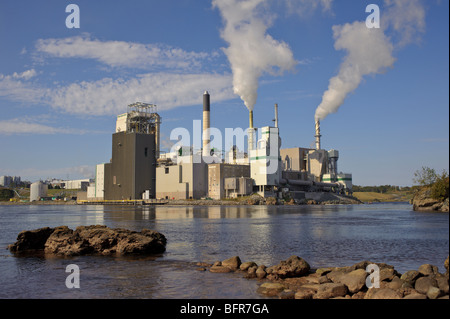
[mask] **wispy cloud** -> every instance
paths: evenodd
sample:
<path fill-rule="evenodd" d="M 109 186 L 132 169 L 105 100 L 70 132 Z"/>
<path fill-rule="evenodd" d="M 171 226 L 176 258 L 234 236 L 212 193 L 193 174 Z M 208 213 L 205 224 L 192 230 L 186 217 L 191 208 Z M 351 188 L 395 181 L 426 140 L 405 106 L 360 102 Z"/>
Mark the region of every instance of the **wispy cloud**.
<path fill-rule="evenodd" d="M 28 168 L 16 170 L 12 170 L 0 169 L 0 175 L 7 174 L 5 175 L 11 174 L 22 177 L 22 180 L 28 180 L 33 181 L 44 178 L 74 179 L 89 178 L 94 178 L 95 174 L 95 166 L 81 165 L 79 166 L 59 168 L 50 168 L 46 169 L 40 168 Z"/>
<path fill-rule="evenodd" d="M 200 67 L 203 61 L 215 58 L 220 53 L 216 52 L 209 53 L 205 52 L 191 52 L 161 44 L 144 44 L 131 42 L 117 41 L 102 41 L 92 38 L 88 33 L 84 35 L 66 38 L 56 39 L 41 39 L 36 42 L 36 50 L 50 57 L 61 58 L 74 58 L 93 59 L 112 67 L 124 67 L 142 69 L 151 69 L 166 68 L 182 70 L 189 70 Z"/>
<path fill-rule="evenodd" d="M 333 0 L 285 0 L 287 9 L 291 13 L 299 14 L 302 18 L 310 14 L 314 11 L 321 7 L 323 12 L 331 12 Z"/>
<path fill-rule="evenodd" d="M 73 134 L 77 135 L 90 134 L 95 134 L 108 133 L 104 132 L 89 130 L 84 130 L 69 128 L 59 127 L 55 127 L 48 125 L 42 124 L 30 119 L 24 118 L 14 118 L 16 119 L 4 120 L 0 121 L 0 135 L 20 135 L 37 134 L 42 135 L 65 134 Z"/>

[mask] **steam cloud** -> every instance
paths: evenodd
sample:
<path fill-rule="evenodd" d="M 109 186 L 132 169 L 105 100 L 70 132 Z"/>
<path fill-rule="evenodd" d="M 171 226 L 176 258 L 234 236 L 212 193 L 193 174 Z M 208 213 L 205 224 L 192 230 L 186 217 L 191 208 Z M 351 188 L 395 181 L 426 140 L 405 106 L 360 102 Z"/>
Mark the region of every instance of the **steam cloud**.
<path fill-rule="evenodd" d="M 280 75 L 285 71 L 292 69 L 298 62 L 294 59 L 292 51 L 286 43 L 277 41 L 265 32 L 270 25 L 270 18 L 261 19 L 259 10 L 267 3 L 267 0 L 213 0 L 213 7 L 219 8 L 225 23 L 225 26 L 221 33 L 221 37 L 228 42 L 229 47 L 223 50 L 227 56 L 230 63 L 233 75 L 233 89 L 235 94 L 239 95 L 244 102 L 249 111 L 253 110 L 257 99 L 258 81 L 264 72 L 274 75 Z"/>
<path fill-rule="evenodd" d="M 330 79 L 328 89 L 323 95 L 321 104 L 317 108 L 315 115 L 315 120 L 324 120 L 330 113 L 335 113 L 344 102 L 348 94 L 356 90 L 366 75 L 382 73 L 388 68 L 393 67 L 395 60 L 393 56 L 394 48 L 401 47 L 417 38 L 417 33 L 424 32 L 425 26 L 425 11 L 419 0 L 385 0 L 386 10 L 382 16 L 382 29 L 367 29 L 365 22 L 357 22 L 333 27 L 333 32 L 336 50 L 347 50 L 347 55 L 340 67 L 338 75 Z M 390 28 L 394 29 L 394 33 L 398 33 L 400 38 L 395 46 L 385 33 Z"/>

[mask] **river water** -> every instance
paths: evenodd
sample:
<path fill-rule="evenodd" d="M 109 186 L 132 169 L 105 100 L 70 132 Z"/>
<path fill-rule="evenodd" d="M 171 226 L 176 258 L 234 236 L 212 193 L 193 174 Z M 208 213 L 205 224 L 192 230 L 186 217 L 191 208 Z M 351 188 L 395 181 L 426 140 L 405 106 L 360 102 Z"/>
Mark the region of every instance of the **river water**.
<path fill-rule="evenodd" d="M 191 206 L 185 207 L 169 206 L 147 207 L 85 206 L 58 205 L 0 206 L 0 298 L 112 298 L 243 299 L 262 298 L 256 291 L 259 281 L 243 279 L 241 274 L 216 274 L 198 271 L 195 262 L 212 262 L 238 255 L 243 262 L 251 261 L 268 266 L 275 265 L 293 255 L 301 256 L 314 268 L 330 266 L 347 266 L 365 260 L 392 264 L 399 273 L 418 268 L 421 264 L 428 263 L 438 266 L 444 272 L 443 263 L 449 253 L 449 213 L 425 213 L 413 212 L 411 205 L 404 203 L 395 204 L 308 206 Z M 164 234 L 168 240 L 166 253 L 158 257 L 128 258 L 89 256 L 66 258 L 54 258 L 42 256 L 15 257 L 6 249 L 7 245 L 14 243 L 20 231 L 65 225 L 73 229 L 80 225 L 104 225 L 114 228 L 118 227 L 139 231 L 144 228 L 153 229 Z M 80 270 L 80 289 L 68 289 L 65 284 L 67 276 L 66 267 L 71 264 L 77 265 Z"/>

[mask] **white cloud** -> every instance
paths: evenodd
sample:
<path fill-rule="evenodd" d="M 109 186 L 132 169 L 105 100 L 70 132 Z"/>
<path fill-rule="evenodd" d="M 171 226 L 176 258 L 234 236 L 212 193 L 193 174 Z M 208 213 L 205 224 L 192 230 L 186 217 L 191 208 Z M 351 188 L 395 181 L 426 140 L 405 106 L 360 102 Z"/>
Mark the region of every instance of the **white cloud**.
<path fill-rule="evenodd" d="M 75 134 L 79 135 L 88 134 L 107 133 L 99 131 L 74 129 L 72 128 L 54 127 L 44 124 L 38 122 L 42 121 L 42 116 L 37 116 L 35 119 L 27 117 L 18 118 L 0 121 L 0 135 L 22 135 L 37 134 L 41 135 L 64 134 Z"/>
<path fill-rule="evenodd" d="M 59 168 L 28 168 L 16 170 L 8 170 L 4 169 L 2 174 L 12 174 L 16 176 L 21 176 L 23 180 L 30 180 L 31 182 L 48 178 L 64 179 L 74 179 L 95 178 L 95 166 L 82 165 L 78 166 Z M 0 174 L 2 171 L 0 169 Z"/>
<path fill-rule="evenodd" d="M 106 78 L 96 81 L 89 82 L 85 81 L 55 88 L 44 88 L 35 83 L 27 83 L 13 77 L 0 75 L 0 97 L 5 97 L 12 101 L 16 101 L 29 104 L 44 104 L 61 111 L 72 114 L 107 115 L 114 115 L 126 111 L 126 106 L 137 101 L 157 104 L 159 110 L 168 110 L 176 107 L 196 105 L 202 103 L 202 93 L 206 90 L 210 91 L 215 101 L 220 101 L 235 98 L 231 85 L 232 79 L 230 74 L 211 74 L 207 73 L 193 74 L 149 73 L 128 79 L 118 78 L 119 79 Z M 33 126 L 37 131 L 46 129 Z M 8 125 L 8 131 L 12 128 Z"/>
<path fill-rule="evenodd" d="M 35 76 L 36 72 L 33 70 L 29 70 L 19 74 L 15 73 L 12 75 L 6 75 L 0 74 L 0 97 L 5 97 L 11 100 L 19 102 L 34 102 L 42 100 L 45 94 L 45 89 L 36 89 L 36 86 L 34 84 L 23 80 L 28 80 Z"/>
<path fill-rule="evenodd" d="M 15 79 L 21 79 L 28 80 L 37 75 L 37 72 L 33 69 L 29 69 L 31 70 L 27 70 L 21 73 L 16 73 L 16 72 L 11 76 Z"/>
<path fill-rule="evenodd" d="M 96 39 L 92 39 L 88 34 L 83 34 L 85 35 L 59 39 L 41 39 L 37 41 L 36 46 L 37 51 L 53 57 L 62 58 L 76 58 L 93 59 L 112 67 L 128 67 L 142 69 L 159 68 L 182 69 L 188 69 L 197 68 L 202 65 L 202 61 L 212 59 L 219 53 L 191 52 L 161 44 L 144 44 L 131 42 L 115 41 L 101 41 Z"/>
<path fill-rule="evenodd" d="M 48 95 L 48 103 L 53 107 L 72 114 L 111 115 L 118 114 L 126 111 L 127 105 L 139 101 L 158 105 L 158 110 L 166 110 L 177 107 L 201 104 L 202 94 L 205 90 L 209 90 L 215 101 L 219 101 L 234 98 L 231 87 L 231 76 L 227 75 L 205 74 L 180 74 L 157 73 L 153 74 L 146 74 L 130 79 L 117 79 L 105 78 L 100 81 L 75 83 L 68 86 L 53 90 Z"/>
<path fill-rule="evenodd" d="M 320 7 L 322 7 L 322 11 L 327 12 L 331 12 L 333 0 L 285 0 L 287 8 L 290 13 L 294 13 L 299 14 L 302 18 L 310 14 L 314 11 Z"/>
<path fill-rule="evenodd" d="M 383 17 L 385 22 L 384 28 L 392 28 L 399 36 L 398 46 L 402 46 L 419 41 L 426 28 L 426 11 L 421 0 L 385 0 L 385 4 L 387 8 Z"/>

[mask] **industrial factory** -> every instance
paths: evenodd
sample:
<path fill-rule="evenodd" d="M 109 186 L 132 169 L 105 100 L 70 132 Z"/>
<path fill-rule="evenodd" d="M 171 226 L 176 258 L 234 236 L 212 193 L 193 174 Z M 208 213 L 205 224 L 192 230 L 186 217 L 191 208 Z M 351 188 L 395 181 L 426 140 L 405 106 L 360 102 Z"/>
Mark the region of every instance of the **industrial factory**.
<path fill-rule="evenodd" d="M 247 151 L 239 150 L 235 145 L 227 152 L 211 148 L 210 123 L 211 104 L 209 92 L 203 94 L 203 124 L 202 149 L 197 151 L 191 146 L 178 146 L 169 153 L 161 152 L 160 133 L 162 121 L 154 104 L 136 103 L 129 105 L 127 113 L 117 116 L 116 130 L 112 137 L 112 157 L 109 163 L 96 165 L 95 181 L 87 189 L 87 200 L 93 202 L 106 201 L 168 199 L 223 199 L 258 194 L 265 197 L 304 199 L 306 194 L 313 192 L 332 192 L 340 194 L 352 194 L 352 175 L 339 173 L 338 168 L 339 151 L 335 150 L 325 150 L 321 148 L 320 124 L 317 120 L 315 127 L 315 148 L 300 148 L 282 149 L 278 120 L 278 105 L 275 105 L 275 125 L 255 128 L 253 122 L 253 111 L 249 112 L 249 128 L 247 132 Z"/>

